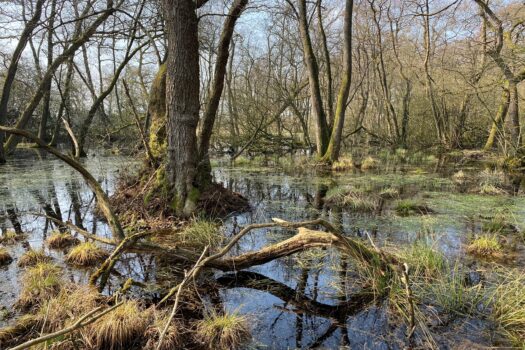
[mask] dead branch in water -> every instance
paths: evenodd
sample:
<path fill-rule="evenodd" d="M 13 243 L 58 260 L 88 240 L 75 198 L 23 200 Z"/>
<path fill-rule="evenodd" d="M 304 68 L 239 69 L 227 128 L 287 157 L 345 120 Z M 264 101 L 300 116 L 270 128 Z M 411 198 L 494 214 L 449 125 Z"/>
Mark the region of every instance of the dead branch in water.
<path fill-rule="evenodd" d="M 95 194 L 100 208 L 108 223 L 113 235 L 116 240 L 122 240 L 125 236 L 119 221 L 117 217 L 111 208 L 108 197 L 98 182 L 84 166 L 79 162 L 71 157 L 64 154 L 57 149 L 48 145 L 37 136 L 27 131 L 15 128 L 0 126 L 0 131 L 15 135 L 21 136 L 35 143 L 44 150 L 52 154 L 66 163 L 81 174 L 91 189 Z"/>

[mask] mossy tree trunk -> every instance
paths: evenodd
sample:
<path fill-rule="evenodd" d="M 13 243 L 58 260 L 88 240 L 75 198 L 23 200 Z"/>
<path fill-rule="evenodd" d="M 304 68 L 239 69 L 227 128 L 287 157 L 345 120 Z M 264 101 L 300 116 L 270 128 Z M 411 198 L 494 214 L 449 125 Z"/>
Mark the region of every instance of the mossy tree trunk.
<path fill-rule="evenodd" d="M 196 182 L 198 154 L 196 132 L 199 119 L 199 56 L 198 23 L 195 3 L 191 0 L 163 0 L 162 3 L 166 29 L 168 46 L 167 51 L 166 101 L 167 113 L 167 175 L 173 198 L 172 207 L 178 215 L 189 215 L 195 208 L 199 192 Z"/>
<path fill-rule="evenodd" d="M 344 125 L 345 115 L 352 77 L 352 26 L 353 4 L 353 0 L 346 0 L 345 3 L 344 26 L 344 53 L 343 51 L 344 70 L 336 104 L 336 109 L 334 123 L 327 149 L 322 159 L 328 162 L 332 162 L 337 160 L 340 152 L 342 137 L 342 133 Z"/>
<path fill-rule="evenodd" d="M 503 132 L 502 127 L 509 108 L 510 101 L 510 97 L 509 90 L 505 87 L 502 93 L 499 107 L 496 115 L 493 121 L 491 129 L 484 148 L 485 151 L 489 151 L 493 148 L 494 142 L 497 134 Z"/>

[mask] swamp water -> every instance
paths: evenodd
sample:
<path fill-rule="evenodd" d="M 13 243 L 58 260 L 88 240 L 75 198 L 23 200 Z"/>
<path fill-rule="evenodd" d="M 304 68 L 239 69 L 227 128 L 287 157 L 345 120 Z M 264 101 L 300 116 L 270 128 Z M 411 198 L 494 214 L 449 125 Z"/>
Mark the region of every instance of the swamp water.
<path fill-rule="evenodd" d="M 268 222 L 274 217 L 292 221 L 310 220 L 320 216 L 342 227 L 346 235 L 368 239 L 388 250 L 421 240 L 440 251 L 451 260 L 465 257 L 465 246 L 474 234 L 479 232 L 498 215 L 509 217 L 513 228 L 519 232 L 525 224 L 525 197 L 521 195 L 520 182 L 503 174 L 477 168 L 463 169 L 463 175 L 458 177 L 459 168 L 444 167 L 436 168 L 434 162 L 426 165 L 393 167 L 381 171 L 333 173 L 325 176 L 308 171 L 286 171 L 271 167 L 245 168 L 219 164 L 214 170 L 215 180 L 248 198 L 252 206 L 251 212 L 231 216 L 225 220 L 223 229 L 228 238 L 246 224 Z M 235 275 L 216 273 L 223 302 L 228 311 L 246 314 L 250 321 L 253 338 L 250 348 L 288 349 L 301 348 L 336 348 L 343 346 L 354 349 L 400 349 L 404 347 L 406 328 L 389 319 L 387 307 L 373 304 L 365 309 L 347 307 L 346 298 L 357 290 L 352 281 L 356 277 L 333 251 L 317 249 L 299 255 L 276 260 Z M 0 305 L 3 309 L 0 327 L 13 321 L 11 308 L 17 297 L 21 272 L 15 262 L 29 247 L 39 248 L 54 227 L 42 217 L 36 216 L 34 212 L 60 217 L 99 235 L 109 236 L 107 225 L 93 217 L 94 200 L 93 195 L 80 176 L 67 166 L 54 158 L 31 151 L 0 168 L 0 228 L 4 232 L 19 223 L 27 239 L 8 248 L 15 261 L 8 266 L 0 268 Z M 449 321 L 433 334 L 437 348 L 471 348 L 493 344 L 493 326 L 487 321 L 457 317 Z M 139 162 L 129 158 L 116 156 L 99 156 L 86 159 L 85 164 L 110 195 L 121 172 L 139 168 Z M 155 282 L 155 260 L 148 256 L 128 254 L 115 266 L 119 275 L 146 282 Z M 291 236 L 293 231 L 279 229 L 262 229 L 253 231 L 242 239 L 231 254 L 237 254 L 257 249 Z M 468 177 L 491 185 L 504 184 L 506 189 L 495 195 L 486 195 L 470 189 Z M 508 266 L 524 268 L 525 256 L 522 244 L 517 240 L 504 262 Z M 400 215 L 401 202 L 411 200 L 430 208 L 432 212 Z M 328 205 L 330 198 L 338 198 L 348 191 L 358 194 L 349 206 Z M 85 282 L 90 271 L 66 268 L 67 277 L 74 282 Z M 491 266 L 472 258 L 468 264 L 475 273 Z M 58 264 L 63 265 L 64 252 L 48 250 Z M 108 286 L 108 292 L 119 288 L 120 279 L 118 275 Z M 377 204 L 366 203 L 368 197 L 378 198 Z"/>

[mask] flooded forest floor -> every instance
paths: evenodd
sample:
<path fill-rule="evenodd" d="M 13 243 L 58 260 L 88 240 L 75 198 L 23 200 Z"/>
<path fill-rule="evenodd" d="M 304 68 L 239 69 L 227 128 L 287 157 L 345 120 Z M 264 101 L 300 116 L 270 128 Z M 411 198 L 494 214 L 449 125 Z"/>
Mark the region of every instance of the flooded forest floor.
<path fill-rule="evenodd" d="M 320 246 L 243 269 L 223 272 L 219 269 L 210 269 L 182 293 L 180 309 L 166 332 L 163 348 L 322 349 L 346 348 L 357 349 L 483 349 L 488 347 L 519 348 L 525 347 L 525 195 L 524 175 L 503 171 L 494 163 L 481 161 L 472 155 L 458 154 L 442 158 L 398 152 L 363 158 L 359 163 L 342 160 L 332 171 L 317 169 L 300 157 L 238 159 L 234 165 L 224 158 L 214 161 L 214 181 L 249 200 L 249 211 L 232 213 L 218 221 L 198 216 L 184 223 L 167 216 L 155 223 L 141 207 L 155 208 L 154 193 L 124 199 L 132 210 L 120 216 L 128 234 L 154 228 L 155 233 L 145 240 L 165 247 L 191 249 L 199 253 L 207 245 L 213 254 L 247 225 L 271 222 L 273 218 L 294 222 L 325 219 L 349 238 L 398 261 L 402 268 L 391 277 L 333 248 Z M 159 304 L 169 289 L 179 283 L 191 267 L 154 254 L 127 250 L 116 262 L 101 293 L 87 286 L 90 277 L 115 248 L 102 241 L 112 238 L 107 223 L 96 214 L 96 197 L 78 174 L 59 161 L 31 149 L 0 168 L 0 308 L 0 348 L 8 348 L 39 335 L 60 330 L 97 306 L 123 303 L 119 308 L 80 330 L 39 345 L 34 348 L 155 349 L 173 303 Z M 136 174 L 142 165 L 129 157 L 101 155 L 83 161 L 108 194 L 113 195 L 122 180 Z M 279 226 L 253 229 L 234 246 L 227 256 L 239 256 L 295 237 L 297 230 Z M 66 222 L 100 238 L 97 242 L 58 222 Z"/>

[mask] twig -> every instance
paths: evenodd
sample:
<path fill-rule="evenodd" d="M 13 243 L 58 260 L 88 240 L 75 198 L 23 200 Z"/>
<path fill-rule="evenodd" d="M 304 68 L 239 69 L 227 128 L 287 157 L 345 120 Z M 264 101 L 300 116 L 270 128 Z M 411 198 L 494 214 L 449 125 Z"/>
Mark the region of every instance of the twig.
<path fill-rule="evenodd" d="M 76 330 L 92 323 L 99 319 L 103 316 L 120 306 L 124 303 L 123 301 L 97 314 L 103 307 L 98 307 L 81 317 L 74 323 L 70 326 L 58 331 L 37 338 L 26 342 L 10 349 L 11 350 L 19 350 L 28 349 L 33 346 L 54 338 L 70 333 Z"/>
<path fill-rule="evenodd" d="M 207 253 L 210 246 L 206 246 L 203 251 L 199 258 L 191 270 L 187 273 L 186 273 L 184 278 L 181 282 L 177 287 L 177 291 L 173 307 L 169 317 L 159 337 L 159 340 L 156 349 L 159 350 L 161 349 L 162 343 L 168 330 L 170 324 L 176 313 L 179 304 L 180 296 L 184 286 L 193 278 L 198 274 L 202 267 L 200 264 L 202 260 Z"/>

